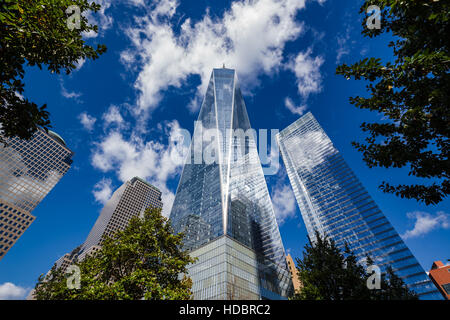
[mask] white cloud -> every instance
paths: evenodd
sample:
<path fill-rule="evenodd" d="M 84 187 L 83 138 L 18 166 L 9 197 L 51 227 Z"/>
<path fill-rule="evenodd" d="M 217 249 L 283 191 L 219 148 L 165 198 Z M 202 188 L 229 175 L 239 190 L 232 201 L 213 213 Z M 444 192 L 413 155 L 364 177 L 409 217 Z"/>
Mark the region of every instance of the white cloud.
<path fill-rule="evenodd" d="M 2 284 L 0 284 L 0 300 L 17 300 L 24 299 L 29 290 L 29 289 L 24 288 L 16 285 L 10 282 L 6 282 Z"/>
<path fill-rule="evenodd" d="M 145 0 L 127 0 L 127 2 L 133 5 L 137 6 L 141 6 L 145 5 Z"/>
<path fill-rule="evenodd" d="M 198 88 L 197 95 L 202 95 L 206 89 L 212 67 L 221 67 L 224 62 L 227 67 L 236 69 L 243 83 L 249 86 L 258 84 L 258 77 L 262 74 L 270 74 L 279 70 L 283 65 L 283 56 L 285 44 L 298 38 L 303 30 L 303 24 L 295 19 L 297 12 L 305 6 L 305 0 L 265 0 L 234 2 L 229 10 L 225 11 L 222 17 L 212 18 L 207 11 L 201 20 L 194 23 L 189 18 L 184 20 L 179 33 L 175 34 L 172 28 L 171 19 L 175 14 L 178 2 L 165 0 L 157 3 L 151 13 L 135 19 L 135 26 L 126 30 L 133 47 L 122 52 L 121 61 L 126 64 L 143 63 L 134 85 L 138 93 L 136 114 L 154 110 L 162 98 L 162 92 L 170 86 L 181 87 L 189 75 L 200 75 L 201 83 Z M 322 60 L 313 60 L 312 72 Z M 304 80 L 307 71 L 301 73 Z"/>
<path fill-rule="evenodd" d="M 360 54 L 361 56 L 365 56 L 369 51 L 369 49 L 366 45 L 366 47 L 364 47 L 360 50 Z"/>
<path fill-rule="evenodd" d="M 276 178 L 276 183 L 273 187 L 271 191 L 271 197 L 275 215 L 279 225 L 282 225 L 286 220 L 290 218 L 295 217 L 297 202 L 296 201 L 295 196 L 289 183 L 285 183 L 288 181 L 285 171 L 279 170 L 277 174 L 274 178 Z"/>
<path fill-rule="evenodd" d="M 336 64 L 339 64 L 341 61 L 342 57 L 349 54 L 351 52 L 346 44 L 346 40 L 347 42 L 348 38 L 342 37 L 338 37 L 337 40 L 338 46 L 339 46 L 337 51 Z"/>
<path fill-rule="evenodd" d="M 285 221 L 287 219 L 295 216 L 296 208 L 296 202 L 295 197 L 291 188 L 289 185 L 284 185 L 278 184 L 275 188 L 272 193 L 272 202 L 274 207 L 274 211 L 279 225 L 283 224 Z"/>
<path fill-rule="evenodd" d="M 79 118 L 81 124 L 83 125 L 84 129 L 90 132 L 93 130 L 95 123 L 97 119 L 95 117 L 91 116 L 86 112 L 82 112 L 78 117 L 78 120 Z"/>
<path fill-rule="evenodd" d="M 124 182 L 135 176 L 141 177 L 157 187 L 162 191 L 164 205 L 163 210 L 163 214 L 168 216 L 170 212 L 174 198 L 174 195 L 167 186 L 167 181 L 180 172 L 182 162 L 179 158 L 179 150 L 176 142 L 171 140 L 170 136 L 175 134 L 179 128 L 178 121 L 174 121 L 164 124 L 164 128 L 168 134 L 169 140 L 168 145 L 153 141 L 145 141 L 140 137 L 132 133 L 128 138 L 118 131 L 112 131 L 107 134 L 101 142 L 97 143 L 92 158 L 92 165 L 96 168 L 104 172 L 115 172 L 120 180 Z"/>
<path fill-rule="evenodd" d="M 296 114 L 300 116 L 303 115 L 307 108 L 307 106 L 305 105 L 295 106 L 292 100 L 288 97 L 286 97 L 285 100 L 285 105 L 286 107 L 291 113 Z"/>
<path fill-rule="evenodd" d="M 406 231 L 402 236 L 403 239 L 415 238 L 426 235 L 428 233 L 434 230 L 442 228 L 443 229 L 450 229 L 450 215 L 442 211 L 437 212 L 435 215 L 426 212 L 416 211 L 407 213 L 407 217 L 410 219 L 414 219 L 415 221 L 413 229 Z"/>
<path fill-rule="evenodd" d="M 86 59 L 82 58 L 78 60 L 75 64 L 76 68 L 75 70 L 80 70 L 86 61 Z"/>
<path fill-rule="evenodd" d="M 120 112 L 118 107 L 114 105 L 111 105 L 106 113 L 103 114 L 102 118 L 104 122 L 105 127 L 115 124 L 119 126 L 123 124 L 124 120 Z"/>
<path fill-rule="evenodd" d="M 94 2 L 101 5 L 101 7 L 99 11 L 95 13 L 89 12 L 85 15 L 88 20 L 88 24 L 97 25 L 99 33 L 92 31 L 82 34 L 86 38 L 93 38 L 98 36 L 98 34 L 103 32 L 107 30 L 112 26 L 113 22 L 113 18 L 104 12 L 111 7 L 111 2 L 107 0 L 95 0 Z"/>
<path fill-rule="evenodd" d="M 175 0 L 161 0 L 146 4 L 140 0 L 127 0 L 131 3 L 141 7 L 142 15 L 134 18 L 133 26 L 125 30 L 132 46 L 121 52 L 120 60 L 130 71 L 137 71 L 134 87 L 137 93 L 136 103 L 131 112 L 138 124 L 131 132 L 122 132 L 127 125 L 117 109 L 110 108 L 103 116 L 104 125 L 108 132 L 94 147 L 91 160 L 93 166 L 105 173 L 114 172 L 121 181 L 126 181 L 136 175 L 157 186 L 162 191 L 164 205 L 163 214 L 169 215 L 174 197 L 166 183 L 181 172 L 182 161 L 172 161 L 178 152 L 174 142 L 147 141 L 142 135 L 141 126 L 163 98 L 164 91 L 171 87 L 182 87 L 191 75 L 199 75 L 200 81 L 196 95 L 187 107 L 194 111 L 200 106 L 199 102 L 206 89 L 212 67 L 221 67 L 224 62 L 227 67 L 236 69 L 245 90 L 258 85 L 260 75 L 270 75 L 281 70 L 292 70 L 299 79 L 299 86 L 310 85 L 302 95 L 320 91 L 320 80 L 319 67 L 323 62 L 323 58 L 312 58 L 310 50 L 304 53 L 304 61 L 287 61 L 284 50 L 286 43 L 297 39 L 302 33 L 304 29 L 303 23 L 296 20 L 297 13 L 305 7 L 305 0 L 261 0 L 233 2 L 230 8 L 220 16 L 211 16 L 208 11 L 198 20 L 185 19 L 176 12 L 179 2 Z M 176 130 L 179 122 L 173 121 L 162 125 L 169 136 Z M 280 209 L 283 215 L 289 215 L 290 207 L 285 207 Z M 296 107 L 292 102 L 292 110 L 300 113 L 303 107 Z M 175 33 L 174 26 L 180 26 Z M 292 68 L 286 68 L 286 61 Z M 282 194 L 276 193 L 278 199 Z"/>
<path fill-rule="evenodd" d="M 60 80 L 61 91 L 61 95 L 66 98 L 69 99 L 75 99 L 76 101 L 80 101 L 77 99 L 83 94 L 73 91 L 71 92 L 66 89 L 64 85 L 63 80 Z"/>
<path fill-rule="evenodd" d="M 111 197 L 113 191 L 112 188 L 112 183 L 111 179 L 108 179 L 104 178 L 95 184 L 92 192 L 95 198 L 95 200 L 103 204 L 105 204 Z"/>
<path fill-rule="evenodd" d="M 287 67 L 295 73 L 297 82 L 298 90 L 299 94 L 305 99 L 307 99 L 311 93 L 319 93 L 322 89 L 321 82 L 322 84 L 322 78 L 320 72 L 320 68 L 324 61 L 323 57 L 318 56 L 313 58 L 311 57 L 312 49 L 310 48 L 305 51 L 299 53 L 296 57 Z"/>
<path fill-rule="evenodd" d="M 338 48 L 336 52 L 337 56 L 336 57 L 336 64 L 338 64 L 341 62 L 343 57 L 349 54 L 350 54 L 350 47 L 351 43 L 349 44 L 350 39 L 350 35 L 352 30 L 351 26 L 348 24 L 346 29 L 345 34 L 340 34 L 336 37 L 337 45 L 338 43 Z"/>
<path fill-rule="evenodd" d="M 152 19 L 155 20 L 162 16 L 166 16 L 171 17 L 175 14 L 177 6 L 178 6 L 178 1 L 176 0 L 160 0 L 158 1 L 154 1 L 155 3 L 153 9 L 151 13 Z"/>

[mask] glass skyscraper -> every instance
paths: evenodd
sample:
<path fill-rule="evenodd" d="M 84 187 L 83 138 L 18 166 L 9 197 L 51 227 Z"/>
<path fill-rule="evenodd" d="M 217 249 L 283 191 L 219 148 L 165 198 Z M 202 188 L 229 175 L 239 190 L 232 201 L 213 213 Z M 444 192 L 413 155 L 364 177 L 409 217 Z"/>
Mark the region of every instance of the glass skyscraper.
<path fill-rule="evenodd" d="M 6 253 L 16 242 L 35 219 L 31 213 L 42 200 L 58 182 L 71 166 L 73 153 L 67 146 L 64 140 L 55 132 L 38 129 L 30 140 L 3 137 L 5 144 L 0 141 L 0 261 Z"/>
<path fill-rule="evenodd" d="M 416 259 L 350 168 L 312 114 L 309 112 L 282 131 L 276 136 L 285 166 L 300 210 L 310 238 L 314 241 L 316 229 L 321 235 L 325 234 L 334 239 L 342 250 L 346 242 L 352 251 L 363 261 L 367 255 L 371 256 L 375 263 L 384 271 L 389 264 L 397 275 L 401 277 L 410 288 L 418 293 L 421 299 L 442 299 Z"/>
<path fill-rule="evenodd" d="M 293 289 L 286 263 L 284 250 L 274 212 L 253 136 L 245 105 L 234 70 L 224 68 L 213 70 L 195 127 L 194 134 L 179 183 L 170 216 L 175 232 L 185 232 L 185 249 L 190 251 L 191 256 L 198 258 L 197 262 L 189 267 L 189 275 L 193 281 L 194 299 L 282 299 L 287 297 Z"/>

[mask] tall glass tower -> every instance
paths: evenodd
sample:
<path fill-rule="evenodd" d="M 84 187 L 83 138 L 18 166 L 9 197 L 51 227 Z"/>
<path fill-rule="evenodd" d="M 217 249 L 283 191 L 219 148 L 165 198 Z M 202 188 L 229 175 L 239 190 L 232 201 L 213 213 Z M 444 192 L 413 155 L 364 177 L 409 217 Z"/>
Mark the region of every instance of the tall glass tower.
<path fill-rule="evenodd" d="M 314 241 L 316 229 L 321 235 L 325 234 L 334 239 L 341 249 L 347 244 L 362 261 L 367 255 L 371 256 L 376 264 L 384 271 L 389 264 L 400 278 L 401 277 L 409 287 L 418 293 L 421 299 L 442 299 L 416 259 L 349 167 L 324 131 L 311 113 L 307 113 L 278 134 L 277 139 L 285 166 L 299 207 L 310 238 Z"/>
<path fill-rule="evenodd" d="M 71 167 L 73 153 L 67 146 L 64 140 L 55 132 L 38 129 L 30 140 L 20 139 L 16 137 L 10 138 L 3 137 L 5 144 L 0 141 L 0 261 L 22 235 L 35 219 L 31 213 Z"/>
<path fill-rule="evenodd" d="M 189 267 L 189 274 L 193 281 L 194 299 L 282 299 L 287 297 L 293 289 L 286 263 L 284 250 L 274 212 L 256 147 L 255 137 L 252 133 L 245 105 L 234 70 L 222 68 L 213 70 L 195 129 L 189 153 L 180 179 L 170 217 L 175 232 L 185 231 L 185 249 L 190 251 L 191 256 L 198 258 L 197 262 Z"/>

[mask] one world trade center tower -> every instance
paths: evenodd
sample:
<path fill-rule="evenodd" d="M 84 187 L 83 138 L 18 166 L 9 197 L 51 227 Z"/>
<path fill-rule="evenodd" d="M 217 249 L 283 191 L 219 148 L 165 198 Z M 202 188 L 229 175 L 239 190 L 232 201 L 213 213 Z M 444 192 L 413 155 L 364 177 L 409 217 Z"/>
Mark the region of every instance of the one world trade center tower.
<path fill-rule="evenodd" d="M 235 70 L 223 68 L 213 70 L 195 127 L 193 137 L 177 190 L 170 217 L 175 232 L 185 232 L 184 247 L 197 261 L 189 267 L 189 275 L 193 281 L 194 299 L 286 299 L 291 292 L 292 285 L 286 263 L 284 250 L 260 160 L 244 102 L 239 86 Z"/>

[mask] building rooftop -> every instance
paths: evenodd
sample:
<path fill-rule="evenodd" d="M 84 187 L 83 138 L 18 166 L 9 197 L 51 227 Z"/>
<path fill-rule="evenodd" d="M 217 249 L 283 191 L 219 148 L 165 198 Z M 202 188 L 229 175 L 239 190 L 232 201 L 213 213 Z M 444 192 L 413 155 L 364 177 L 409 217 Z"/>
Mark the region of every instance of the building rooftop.
<path fill-rule="evenodd" d="M 149 183 L 143 179 L 139 177 L 134 177 L 131 179 L 131 183 L 133 183 L 137 180 L 138 180 L 143 183 L 144 183 L 149 186 L 153 188 L 154 189 L 155 189 L 159 192 L 161 192 L 158 188 L 153 185 Z"/>
<path fill-rule="evenodd" d="M 60 135 L 53 131 L 49 130 L 48 131 L 48 135 L 50 136 L 58 142 L 65 146 L 66 148 L 67 146 L 67 145 L 63 138 Z"/>

